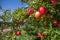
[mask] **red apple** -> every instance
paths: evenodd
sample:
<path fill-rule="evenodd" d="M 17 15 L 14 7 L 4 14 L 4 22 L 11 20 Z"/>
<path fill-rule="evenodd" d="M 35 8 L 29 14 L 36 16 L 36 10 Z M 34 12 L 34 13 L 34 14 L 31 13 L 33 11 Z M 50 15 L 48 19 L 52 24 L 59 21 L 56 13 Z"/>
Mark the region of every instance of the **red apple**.
<path fill-rule="evenodd" d="M 28 7 L 27 12 L 28 15 L 32 14 L 33 10 L 33 8 L 29 8 Z"/>
<path fill-rule="evenodd" d="M 20 18 L 19 23 L 23 23 L 25 21 L 21 19 Z"/>
<path fill-rule="evenodd" d="M 53 20 L 53 24 L 56 25 L 58 24 L 58 21 L 57 20 Z"/>
<path fill-rule="evenodd" d="M 41 6 L 38 10 L 41 15 L 46 13 L 46 7 L 45 6 Z"/>
<path fill-rule="evenodd" d="M 39 32 L 37 33 L 40 38 L 43 38 L 45 36 L 41 33 Z"/>
<path fill-rule="evenodd" d="M 50 0 L 50 2 L 53 4 L 55 4 L 59 1 L 57 0 Z"/>
<path fill-rule="evenodd" d="M 17 31 L 17 33 L 16 33 L 18 36 L 21 35 L 21 31 Z"/>
<path fill-rule="evenodd" d="M 40 13 L 38 12 L 37 11 L 34 15 L 35 18 L 40 18 Z"/>

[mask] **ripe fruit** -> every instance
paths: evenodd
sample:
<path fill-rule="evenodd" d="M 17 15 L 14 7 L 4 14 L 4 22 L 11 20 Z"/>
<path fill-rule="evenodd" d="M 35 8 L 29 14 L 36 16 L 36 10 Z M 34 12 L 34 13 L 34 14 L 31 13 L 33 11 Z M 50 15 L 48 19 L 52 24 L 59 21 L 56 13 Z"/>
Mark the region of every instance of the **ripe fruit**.
<path fill-rule="evenodd" d="M 41 15 L 46 13 L 46 7 L 45 6 L 41 6 L 38 10 Z"/>
<path fill-rule="evenodd" d="M 56 25 L 58 24 L 58 21 L 57 20 L 53 20 L 53 24 Z"/>
<path fill-rule="evenodd" d="M 35 18 L 40 18 L 40 13 L 38 12 L 37 11 L 34 15 Z"/>
<path fill-rule="evenodd" d="M 28 15 L 32 14 L 33 10 L 33 8 L 29 8 L 28 7 L 27 12 Z"/>
<path fill-rule="evenodd" d="M 18 36 L 21 35 L 21 31 L 17 31 L 17 33 L 16 33 Z"/>
<path fill-rule="evenodd" d="M 59 1 L 57 0 L 50 0 L 50 2 L 53 4 L 55 4 Z"/>
<path fill-rule="evenodd" d="M 44 36 L 42 33 L 38 32 L 38 36 L 41 38 L 45 37 Z"/>
<path fill-rule="evenodd" d="M 23 23 L 25 21 L 21 19 L 20 21 L 19 19 L 19 23 Z"/>

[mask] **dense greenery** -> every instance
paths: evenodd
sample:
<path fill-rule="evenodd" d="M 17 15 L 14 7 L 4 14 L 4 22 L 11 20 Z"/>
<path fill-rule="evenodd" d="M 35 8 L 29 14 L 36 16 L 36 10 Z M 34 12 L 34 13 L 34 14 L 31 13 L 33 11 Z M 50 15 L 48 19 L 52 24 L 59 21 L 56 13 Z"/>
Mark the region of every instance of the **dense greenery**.
<path fill-rule="evenodd" d="M 23 8 L 19 8 L 14 10 L 15 11 L 11 13 L 9 9 L 4 11 L 3 12 L 2 16 L 0 18 L 3 20 L 1 24 L 2 29 L 2 31 L 4 27 L 5 28 L 8 27 L 6 28 L 11 27 L 11 30 L 8 32 L 3 32 L 3 30 L 0 36 L 0 40 L 60 40 L 60 0 L 57 1 L 59 2 L 55 3 L 51 3 L 50 0 L 25 0 L 27 1 L 23 0 L 19 0 L 22 2 L 28 3 L 28 6 L 27 6 Z M 37 10 L 42 6 L 44 6 L 46 9 L 46 14 L 44 8 L 43 11 L 44 9 L 44 14 L 42 15 L 40 15 L 40 18 L 38 14 L 38 16 L 35 16 L 35 13 L 39 11 Z M 32 12 L 33 10 L 33 12 L 29 14 L 27 13 L 27 9 L 30 9 L 28 8 L 32 9 L 33 8 Z M 15 33 L 17 33 L 17 31 L 21 31 L 21 34 L 19 36 Z M 59 20 L 57 21 L 59 22 L 54 24 L 53 20 L 54 22 L 54 20 Z M 39 33 L 42 35 L 37 34 Z M 39 17 L 39 18 L 35 18 L 38 17 Z M 28 12 L 29 12 L 29 11 L 28 10 Z M 11 22 L 11 20 L 12 20 L 12 21 Z M 22 20 L 22 21 L 21 22 L 21 20 Z M 56 24 L 57 24 L 57 25 L 56 26 Z M 41 38 L 41 36 L 42 36 L 42 37 Z"/>

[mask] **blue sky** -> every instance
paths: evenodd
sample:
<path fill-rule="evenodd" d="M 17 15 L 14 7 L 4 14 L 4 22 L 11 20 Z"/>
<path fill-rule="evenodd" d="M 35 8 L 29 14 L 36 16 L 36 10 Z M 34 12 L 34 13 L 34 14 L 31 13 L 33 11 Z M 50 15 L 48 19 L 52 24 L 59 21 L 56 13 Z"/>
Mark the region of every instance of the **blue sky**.
<path fill-rule="evenodd" d="M 13 12 L 15 8 L 16 9 L 19 7 L 24 7 L 28 5 L 25 3 L 21 4 L 23 3 L 18 0 L 0 0 L 0 4 L 4 10 L 11 9 L 11 12 Z M 0 14 L 1 16 L 2 12 L 0 9 Z M 2 21 L 1 18 L 0 21 Z"/>
<path fill-rule="evenodd" d="M 21 2 L 18 0 L 0 0 L 0 4 L 4 10 L 9 9 L 11 9 L 12 12 L 13 10 L 18 8 L 19 7 L 25 7 L 26 6 L 26 2 L 25 4 L 24 2 L 22 6 L 22 2 Z"/>

